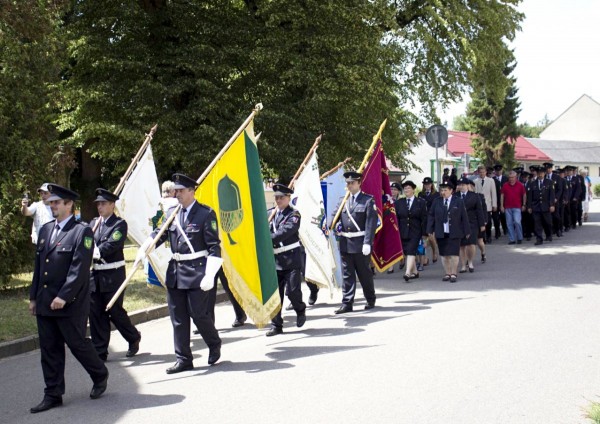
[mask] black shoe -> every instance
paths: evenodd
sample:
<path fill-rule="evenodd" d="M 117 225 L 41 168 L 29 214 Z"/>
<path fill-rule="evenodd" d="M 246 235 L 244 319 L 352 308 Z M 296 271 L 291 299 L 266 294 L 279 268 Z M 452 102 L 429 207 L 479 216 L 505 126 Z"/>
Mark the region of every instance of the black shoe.
<path fill-rule="evenodd" d="M 466 273 L 467 271 L 466 267 L 465 269 L 461 269 L 460 268 L 459 273 Z"/>
<path fill-rule="evenodd" d="M 293 306 L 291 303 L 287 305 L 285 309 L 286 311 L 290 311 L 293 310 Z"/>
<path fill-rule="evenodd" d="M 100 382 L 94 384 L 92 389 L 90 393 L 90 398 L 92 399 L 96 399 L 100 397 L 106 390 L 107 387 L 108 375 Z"/>
<path fill-rule="evenodd" d="M 308 300 L 308 304 L 312 306 L 313 305 L 316 303 L 318 295 L 318 293 L 311 293 L 309 296 Z"/>
<path fill-rule="evenodd" d="M 103 353 L 98 355 L 100 359 L 104 362 L 106 362 L 107 361 L 108 353 Z"/>
<path fill-rule="evenodd" d="M 139 346 L 141 339 L 141 333 L 137 333 L 139 334 L 139 339 L 133 343 L 129 343 L 129 347 L 126 353 L 126 357 L 132 357 L 136 355 L 139 351 Z"/>
<path fill-rule="evenodd" d="M 365 305 L 364 310 L 369 310 L 374 308 L 375 307 L 375 303 L 373 302 L 369 302 Z"/>
<path fill-rule="evenodd" d="M 201 332 L 197 329 L 195 329 L 194 331 L 193 329 L 193 334 L 195 335 L 199 335 L 200 333 Z"/>
<path fill-rule="evenodd" d="M 343 304 L 339 309 L 338 309 L 333 313 L 338 314 L 342 314 L 346 313 L 351 312 L 353 311 L 353 307 L 350 305 Z"/>
<path fill-rule="evenodd" d="M 469 273 L 473 273 L 474 271 L 474 267 L 468 267 L 468 269 Z"/>
<path fill-rule="evenodd" d="M 517 242 L 515 242 L 519 245 L 522 244 L 522 240 L 517 240 Z"/>
<path fill-rule="evenodd" d="M 391 274 L 394 273 L 394 269 L 392 268 L 387 270 L 387 274 Z"/>
<path fill-rule="evenodd" d="M 194 369 L 193 363 L 186 364 L 182 362 L 178 361 L 172 366 L 173 367 L 167 368 L 166 373 L 169 374 L 173 374 Z"/>
<path fill-rule="evenodd" d="M 37 413 L 49 410 L 50 409 L 60 406 L 62 406 L 63 402 L 62 403 L 62 398 L 55 399 L 53 398 L 47 398 L 45 397 L 39 404 L 31 408 L 30 407 L 30 412 L 33 413 Z"/>
<path fill-rule="evenodd" d="M 552 237 L 546 237 L 545 240 L 547 242 L 552 242 Z"/>
<path fill-rule="evenodd" d="M 511 241 L 507 244 L 509 245 L 513 245 L 517 243 L 515 241 Z"/>
<path fill-rule="evenodd" d="M 481 256 L 481 262 L 484 263 L 486 262 L 486 256 L 487 255 L 483 254 Z"/>
<path fill-rule="evenodd" d="M 442 281 L 449 281 L 451 277 L 449 274 L 446 274 L 442 279 Z"/>
<path fill-rule="evenodd" d="M 302 327 L 305 323 L 306 321 L 306 317 L 305 310 L 297 315 L 297 318 L 296 323 L 297 327 Z"/>
<path fill-rule="evenodd" d="M 526 241 L 531 241 L 531 237 L 526 237 Z"/>
<path fill-rule="evenodd" d="M 406 274 L 402 277 L 404 278 L 405 282 L 409 282 L 410 278 L 410 276 Z"/>
<path fill-rule="evenodd" d="M 457 276 L 453 274 L 450 277 L 450 283 L 456 283 L 457 281 Z"/>
<path fill-rule="evenodd" d="M 533 244 L 537 246 L 538 245 L 542 245 L 543 243 L 543 241 L 541 240 L 535 240 L 537 241 Z"/>
<path fill-rule="evenodd" d="M 283 329 L 279 327 L 271 327 L 271 328 L 266 334 L 267 337 L 275 336 L 276 335 L 281 334 L 283 333 Z"/>
<path fill-rule="evenodd" d="M 568 227 L 564 229 L 564 232 L 569 232 L 570 231 L 570 227 L 569 229 Z"/>
<path fill-rule="evenodd" d="M 247 320 L 247 317 L 244 313 L 243 317 L 237 318 L 234 321 L 232 325 L 233 329 L 234 328 L 240 327 L 244 325 L 246 320 Z"/>
<path fill-rule="evenodd" d="M 209 349 L 208 363 L 209 365 L 213 365 L 220 359 L 221 355 L 221 347 L 220 345 L 216 347 L 214 347 Z"/>

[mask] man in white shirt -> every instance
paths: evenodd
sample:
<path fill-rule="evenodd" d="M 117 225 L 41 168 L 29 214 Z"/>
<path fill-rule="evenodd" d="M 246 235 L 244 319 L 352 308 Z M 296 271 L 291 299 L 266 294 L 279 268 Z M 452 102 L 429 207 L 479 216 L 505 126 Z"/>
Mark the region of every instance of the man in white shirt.
<path fill-rule="evenodd" d="M 486 243 L 491 243 L 492 212 L 497 212 L 498 202 L 495 181 L 486 175 L 487 171 L 485 165 L 480 165 L 477 169 L 479 177 L 474 180 L 476 193 L 483 194 L 486 202 L 488 218 L 486 228 Z"/>
<path fill-rule="evenodd" d="M 32 243 L 37 245 L 39 231 L 43 225 L 53 219 L 52 213 L 49 205 L 48 198 L 50 197 L 50 193 L 48 190 L 48 183 L 44 183 L 38 190 L 41 200 L 29 206 L 29 199 L 26 197 L 22 199 L 21 213 L 25 216 L 31 216 L 33 219 L 32 231 L 31 232 Z"/>

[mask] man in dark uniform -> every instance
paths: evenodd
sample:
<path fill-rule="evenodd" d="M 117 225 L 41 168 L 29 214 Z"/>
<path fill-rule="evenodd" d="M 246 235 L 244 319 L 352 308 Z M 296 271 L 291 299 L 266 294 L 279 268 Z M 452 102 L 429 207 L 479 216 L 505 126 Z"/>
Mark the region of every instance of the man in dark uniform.
<path fill-rule="evenodd" d="M 46 386 L 44 398 L 41 403 L 30 409 L 31 413 L 38 413 L 62 405 L 62 396 L 65 392 L 64 370 L 65 366 L 65 343 L 93 380 L 93 387 L 90 394 L 91 399 L 99 398 L 107 388 L 108 370 L 96 352 L 91 342 L 85 336 L 90 304 L 89 299 L 90 269 L 93 251 L 93 232 L 88 226 L 76 220 L 73 215 L 74 201 L 80 198 L 78 194 L 66 188 L 50 183 L 47 188 L 51 194 L 48 200 L 55 220 L 49 222 L 41 228 L 37 243 L 34 273 L 30 290 L 29 312 L 37 317 L 42 369 Z"/>
<path fill-rule="evenodd" d="M 537 174 L 538 178 L 530 182 L 527 188 L 527 205 L 528 211 L 532 214 L 534 222 L 534 232 L 536 236 L 536 240 L 535 245 L 541 245 L 543 242 L 543 234 L 545 233 L 546 237 L 545 241 L 552 242 L 552 226 L 551 215 L 555 209 L 555 193 L 552 181 L 545 178 L 545 166 L 540 166 L 537 170 Z"/>
<path fill-rule="evenodd" d="M 532 237 L 534 229 L 534 223 L 532 215 L 527 208 L 526 208 L 522 215 L 522 220 L 523 232 L 524 238 L 528 241 L 530 241 Z M 523 171 L 522 175 L 525 177 L 523 183 L 526 190 L 531 182 L 535 180 L 537 172 L 537 167 L 533 165 L 529 167 L 530 172 Z"/>
<path fill-rule="evenodd" d="M 561 206 L 564 187 L 564 181 L 560 177 L 557 172 L 553 172 L 554 163 L 547 162 L 543 164 L 546 170 L 546 176 L 545 178 L 552 181 L 555 192 L 555 200 L 554 204 L 555 208 L 552 214 L 552 232 L 558 237 L 562 237 L 562 225 L 560 219 L 560 210 Z"/>
<path fill-rule="evenodd" d="M 106 312 L 106 307 L 126 277 L 125 261 L 123 251 L 128 229 L 126 221 L 114 215 L 115 203 L 119 196 L 101 188 L 97 188 L 95 202 L 100 216 L 90 222 L 90 227 L 96 230 L 94 234 L 95 245 L 93 257 L 94 261 L 90 284 L 91 297 L 90 312 L 90 330 L 93 344 L 102 360 L 107 360 L 111 329 L 110 322 L 114 324 L 116 328 L 129 344 L 126 357 L 133 357 L 139 350 L 141 335 L 131 322 L 127 312 L 123 307 L 124 291 L 118 298 L 110 310 Z"/>
<path fill-rule="evenodd" d="M 190 318 L 192 319 L 209 349 L 208 364 L 212 365 L 218 361 L 221 355 L 221 340 L 215 327 L 214 323 L 210 291 L 214 288 L 215 278 L 221 267 L 222 263 L 216 214 L 211 208 L 196 201 L 195 196 L 196 181 L 182 174 L 174 174 L 172 179 L 175 183 L 176 196 L 182 208 L 169 227 L 161 236 L 157 245 L 169 240 L 173 256 L 169 263 L 166 276 L 167 298 L 174 334 L 174 344 L 177 360 L 175 364 L 166 370 L 167 375 L 193 369 L 193 357 L 190 346 Z M 142 260 L 153 239 L 160 232 L 156 229 L 139 249 L 136 261 Z M 170 216 L 177 208 L 170 208 L 166 216 Z"/>
<path fill-rule="evenodd" d="M 302 327 L 306 320 L 306 305 L 303 301 L 301 287 L 303 268 L 305 262 L 299 237 L 299 231 L 301 219 L 300 213 L 289 205 L 293 190 L 282 184 L 274 184 L 273 189 L 277 206 L 275 215 L 270 224 L 270 228 L 274 251 L 280 298 L 283 305 L 284 294 L 287 295 L 297 315 L 296 323 L 298 327 Z M 283 333 L 283 320 L 280 309 L 271 321 L 271 328 L 266 335 L 271 336 Z"/>
<path fill-rule="evenodd" d="M 336 231 L 340 238 L 339 244 L 342 261 L 343 275 L 343 285 L 342 289 L 343 295 L 341 307 L 334 312 L 338 314 L 352 312 L 356 289 L 356 275 L 362 285 L 364 295 L 367 303 L 364 309 L 368 310 L 374 308 L 376 299 L 373 280 L 373 275 L 370 269 L 370 260 L 377 222 L 377 210 L 373 197 L 361 191 L 360 182 L 363 174 L 355 172 L 346 172 L 344 175 L 350 195 L 343 208 Z"/>
<path fill-rule="evenodd" d="M 563 205 L 563 232 L 569 232 L 571 228 L 571 213 L 570 202 L 572 191 L 572 184 L 568 174 L 569 168 L 569 164 L 562 169 L 563 172 L 561 176 L 564 180 Z"/>
<path fill-rule="evenodd" d="M 581 194 L 582 186 L 580 183 L 579 177 L 574 171 L 578 168 L 570 165 L 566 167 L 567 173 L 566 179 L 570 182 L 571 192 L 570 190 L 569 205 L 569 214 L 570 222 L 566 223 L 573 229 L 576 229 L 577 221 L 577 211 L 579 206 Z"/>
<path fill-rule="evenodd" d="M 495 164 L 493 168 L 494 168 L 494 177 L 498 182 L 497 188 L 498 204 L 498 214 L 503 234 L 506 235 L 508 234 L 508 230 L 506 220 L 505 213 L 500 210 L 500 202 L 501 190 L 503 185 L 508 182 L 508 177 L 503 174 L 503 164 Z"/>

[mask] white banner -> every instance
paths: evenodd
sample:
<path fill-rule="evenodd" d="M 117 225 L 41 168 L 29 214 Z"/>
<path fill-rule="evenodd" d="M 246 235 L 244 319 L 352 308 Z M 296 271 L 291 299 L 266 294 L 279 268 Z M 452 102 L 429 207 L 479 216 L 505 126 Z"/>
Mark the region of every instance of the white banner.
<path fill-rule="evenodd" d="M 161 192 L 153 158 L 151 146 L 149 145 L 125 184 L 119 199 L 116 203 L 116 207 L 119 216 L 127 221 L 128 227 L 128 236 L 136 243 L 140 245 L 149 237 L 161 216 L 164 208 L 164 215 L 173 204 L 162 206 L 161 202 L 166 199 L 161 199 Z M 149 261 L 160 282 L 164 286 L 168 263 L 172 255 L 169 248 L 163 243 L 148 256 Z"/>
<path fill-rule="evenodd" d="M 343 175 L 346 172 L 343 166 L 333 174 L 325 178 L 323 182 L 326 184 L 326 194 L 327 226 L 330 227 L 334 217 L 346 193 L 346 184 Z M 336 266 L 334 275 L 336 283 L 340 287 L 342 287 L 343 281 L 341 256 L 335 235 L 330 233 L 329 241 L 334 255 Z"/>
<path fill-rule="evenodd" d="M 295 182 L 292 202 L 301 215 L 300 238 L 306 252 L 306 258 L 305 279 L 322 287 L 327 287 L 333 294 L 334 283 L 333 276 L 335 265 L 332 251 L 328 239 L 323 230 L 326 226 L 326 220 L 324 204 L 316 153 L 314 153 L 308 161 L 304 169 Z"/>

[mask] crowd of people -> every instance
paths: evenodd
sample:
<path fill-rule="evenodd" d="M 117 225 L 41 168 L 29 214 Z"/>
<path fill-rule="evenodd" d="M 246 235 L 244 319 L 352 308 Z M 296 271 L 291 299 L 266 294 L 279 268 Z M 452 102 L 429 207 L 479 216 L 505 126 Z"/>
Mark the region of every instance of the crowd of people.
<path fill-rule="evenodd" d="M 561 237 L 567 232 L 581 226 L 587 219 L 592 193 L 591 182 L 585 169 L 578 172 L 576 167 L 571 165 L 555 169 L 553 163 L 545 163 L 539 166 L 531 166 L 528 173 L 523 167 L 513 168 L 506 176 L 501 165 L 492 167 L 478 166 L 476 175 L 457 178 L 455 170 L 450 173 L 446 168 L 437 192 L 430 177 L 423 178 L 421 191 L 416 195 L 416 184 L 410 180 L 391 183 L 391 190 L 394 200 L 405 257 L 404 281 L 408 282 L 418 277 L 430 260 L 424 253 L 423 245 L 431 252 L 431 262 L 437 262 L 438 255 L 442 257 L 444 272 L 443 281 L 457 282 L 457 273 L 475 272 L 474 258 L 479 247 L 482 263 L 486 262 L 486 246 L 506 235 L 510 246 L 534 239 L 534 245 L 552 242 L 553 237 Z"/>
<path fill-rule="evenodd" d="M 124 243 L 127 237 L 127 223 L 113 213 L 118 196 L 102 188 L 96 190 L 97 217 L 89 224 L 74 218 L 74 204 L 80 195 L 58 184 L 43 184 L 38 190 L 41 200 L 30 206 L 27 197 L 22 202 L 22 214 L 33 217 L 32 241 L 37 245 L 29 308 L 37 320 L 45 388 L 43 400 L 30 410 L 34 414 L 62 405 L 65 388 L 65 343 L 90 376 L 94 385 L 89 397 L 97 400 L 107 388 L 108 370 L 104 363 L 108 358 L 111 322 L 128 342 L 127 358 L 137 355 L 142 335 L 131 322 L 123 306 L 123 291 L 107 312 L 107 305 L 125 279 Z M 485 246 L 492 242 L 492 225 L 496 240 L 508 235 L 508 244 L 519 244 L 534 237 L 537 246 L 582 225 L 586 219 L 591 193 L 589 181 L 571 166 L 552 171 L 553 163 L 526 171 L 516 167 L 505 177 L 499 164 L 490 170 L 480 165 L 476 178 L 457 178 L 454 171 L 439 184 L 439 192 L 430 177 L 423 179 L 420 193 L 412 180 L 391 184 L 405 259 L 404 281 L 409 282 L 418 278 L 426 265 L 441 258 L 444 271 L 442 280 L 456 284 L 459 273 L 474 272 L 477 246 L 481 253 L 481 263 L 486 261 Z M 165 371 L 170 374 L 194 369 L 190 338 L 191 320 L 209 348 L 208 365 L 214 365 L 221 357 L 221 340 L 215 325 L 216 281 L 220 280 L 229 295 L 236 317 L 231 327 L 245 326 L 246 314 L 229 289 L 223 270 L 217 216 L 213 210 L 195 200 L 196 180 L 181 174 L 173 174 L 173 181 L 163 184 L 163 194 L 171 221 L 156 229 L 137 251 L 136 262 L 142 261 L 156 245 L 167 243 L 172 253 L 166 274 L 167 301 L 172 325 L 176 363 Z M 370 262 L 377 224 L 377 210 L 373 196 L 361 191 L 362 174 L 353 171 L 344 173 L 348 194 L 341 206 L 339 222 L 335 228 L 342 262 L 342 303 L 334 314 L 353 312 L 357 285 L 361 285 L 365 300 L 364 310 L 375 309 L 377 297 Z M 286 294 L 296 315 L 296 327 L 302 327 L 308 321 L 301 287 L 305 263 L 304 251 L 299 236 L 301 214 L 289 203 L 293 189 L 276 183 L 273 187 L 276 203 L 269 222 L 281 304 Z M 267 336 L 282 334 L 284 322 L 280 309 L 273 317 Z M 318 287 L 311 285 L 310 306 L 317 300 Z M 90 321 L 91 339 L 86 338 L 86 325 Z"/>

